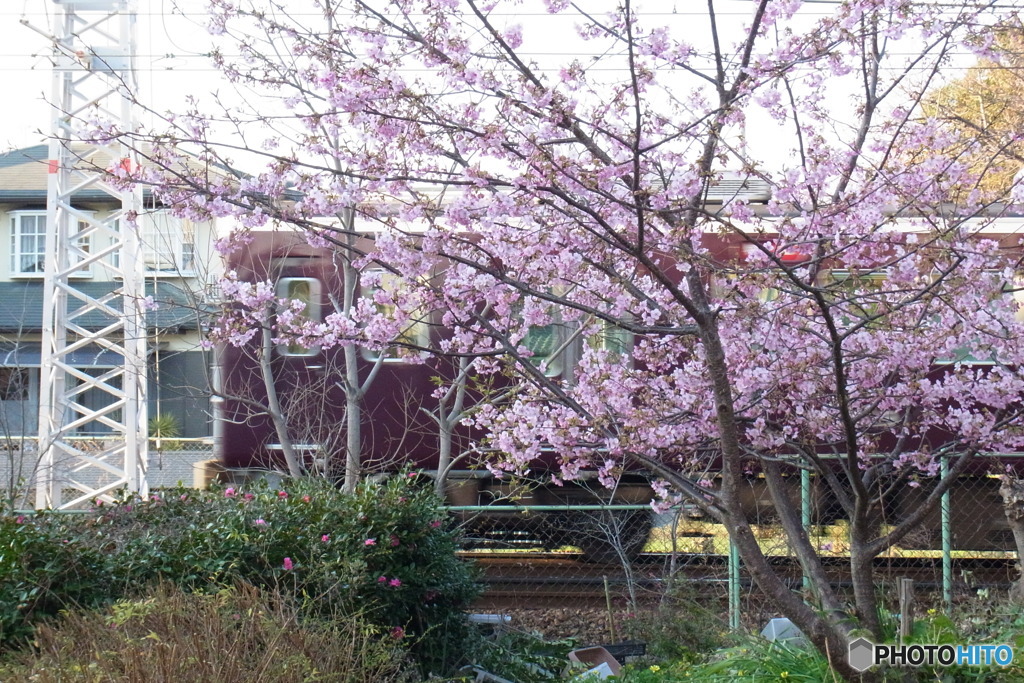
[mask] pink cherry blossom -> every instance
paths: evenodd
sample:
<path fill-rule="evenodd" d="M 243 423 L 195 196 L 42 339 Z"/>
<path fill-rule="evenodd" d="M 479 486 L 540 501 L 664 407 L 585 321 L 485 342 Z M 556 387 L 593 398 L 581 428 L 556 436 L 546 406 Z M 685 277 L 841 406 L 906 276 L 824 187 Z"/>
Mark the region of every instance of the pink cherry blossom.
<path fill-rule="evenodd" d="M 262 0 L 212 0 L 210 30 L 242 44 L 218 54 L 217 65 L 229 81 L 282 102 L 284 118 L 266 115 L 255 96 L 246 115 L 224 112 L 266 161 L 229 178 L 207 171 L 230 166 L 235 154 L 214 139 L 218 117 L 192 99 L 153 133 L 146 167 L 110 169 L 114 184 L 142 183 L 184 219 L 230 218 L 240 228 L 217 247 L 243 265 L 261 225 L 293 226 L 313 249 L 330 251 L 358 290 L 335 295 L 330 312 L 317 318 L 305 302 L 280 297 L 270 273 L 228 268 L 218 284 L 224 309 L 210 330 L 209 341 L 257 354 L 268 345 L 297 344 L 332 354 L 349 415 L 358 415 L 365 383 L 386 370 L 368 370 L 367 356 L 429 366 L 442 381 L 414 401 L 449 433 L 479 433 L 494 477 L 533 473 L 560 485 L 586 477 L 612 489 L 638 467 L 653 473 L 656 510 L 687 502 L 708 518 L 727 525 L 761 592 L 829 652 L 842 651 L 851 625 L 882 635 L 871 559 L 893 547 L 926 506 L 877 529 L 866 512 L 879 482 L 896 490 L 940 475 L 938 453 L 968 465 L 978 452 L 1024 452 L 1024 425 L 1016 407 L 1024 388 L 1024 323 L 1020 297 L 1007 293 L 1019 280 L 1021 179 L 992 191 L 972 160 L 981 140 L 929 109 L 926 86 L 946 76 L 950 53 L 996 55 L 992 28 L 1015 17 L 1001 4 L 857 0 L 807 7 L 796 0 L 755 0 L 736 22 L 719 22 L 709 6 L 687 11 L 686 25 L 611 3 L 597 20 L 575 2 L 544 0 L 543 9 L 574 30 L 563 38 L 571 55 L 523 53 L 545 29 L 526 14 L 506 23 L 485 11 L 460 11 L 457 0 L 395 0 L 369 12 L 353 12 L 332 32 L 263 10 Z M 793 504 L 783 491 L 799 469 L 810 470 L 844 510 L 859 554 L 852 608 L 826 581 L 814 586 L 815 606 L 799 602 L 760 546 L 739 502 L 747 477 L 773 481 L 776 508 Z M 427 310 L 445 331 L 413 345 L 407 332 Z M 793 530 L 785 540 L 813 565 L 819 547 Z M 89 134 L 117 138 L 109 123 L 89 120 Z M 480 399 L 466 397 L 477 382 L 501 389 Z M 348 226 L 360 231 L 358 254 L 345 247 Z M 1000 145 L 1016 150 L 1022 134 L 1010 131 Z M 706 26 L 713 35 L 694 38 L 693 25 Z M 339 216 L 357 215 L 354 225 L 339 227 Z M 1018 163 L 996 154 L 985 165 Z M 578 55 L 601 55 L 594 66 Z M 200 164 L 184 153 L 198 147 Z"/>

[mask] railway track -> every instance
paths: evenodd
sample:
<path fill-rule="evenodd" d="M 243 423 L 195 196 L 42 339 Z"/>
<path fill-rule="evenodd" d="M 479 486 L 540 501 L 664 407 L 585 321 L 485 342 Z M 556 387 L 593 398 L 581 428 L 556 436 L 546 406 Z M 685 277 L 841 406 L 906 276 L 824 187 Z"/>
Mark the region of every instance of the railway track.
<path fill-rule="evenodd" d="M 626 596 L 629 585 L 639 594 L 658 595 L 663 590 L 671 559 L 668 555 L 644 553 L 632 564 L 627 572 L 620 564 L 587 562 L 577 553 L 520 553 L 466 552 L 465 557 L 473 559 L 481 570 L 485 590 L 478 605 L 494 609 L 519 607 L 542 608 L 600 606 L 610 597 L 614 599 Z M 1016 562 L 1001 558 L 956 558 L 953 562 L 954 591 L 964 593 L 984 588 L 1005 590 L 1016 577 Z M 727 558 L 720 555 L 682 554 L 675 557 L 675 579 L 706 587 L 707 596 L 725 595 L 729 577 Z M 934 558 L 880 558 L 876 563 L 876 576 L 881 583 L 911 577 L 921 590 L 942 591 L 941 561 Z M 826 570 L 840 590 L 850 585 L 844 558 L 826 558 Z M 793 588 L 799 588 L 802 580 L 799 565 L 792 558 L 780 557 L 773 561 Z M 746 591 L 752 587 L 752 580 L 741 568 L 739 582 Z"/>

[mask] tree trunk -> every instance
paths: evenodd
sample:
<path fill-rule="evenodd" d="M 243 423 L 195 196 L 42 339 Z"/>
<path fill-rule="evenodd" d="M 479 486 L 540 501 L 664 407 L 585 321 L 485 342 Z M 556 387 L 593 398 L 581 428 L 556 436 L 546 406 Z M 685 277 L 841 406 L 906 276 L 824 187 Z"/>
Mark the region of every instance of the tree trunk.
<path fill-rule="evenodd" d="M 262 377 L 267 395 L 267 406 L 270 417 L 281 445 L 289 476 L 296 478 L 304 475 L 304 467 L 293 446 L 293 442 L 289 433 L 287 418 L 281 406 L 271 365 L 271 357 L 273 346 L 271 329 L 268 322 L 263 328 L 259 363 Z"/>
<path fill-rule="evenodd" d="M 361 410 L 362 394 L 359 382 L 359 374 L 357 360 L 358 351 L 355 346 L 350 345 L 344 348 L 345 368 L 346 430 L 345 463 L 343 489 L 346 493 L 354 493 L 360 480 L 361 460 Z"/>

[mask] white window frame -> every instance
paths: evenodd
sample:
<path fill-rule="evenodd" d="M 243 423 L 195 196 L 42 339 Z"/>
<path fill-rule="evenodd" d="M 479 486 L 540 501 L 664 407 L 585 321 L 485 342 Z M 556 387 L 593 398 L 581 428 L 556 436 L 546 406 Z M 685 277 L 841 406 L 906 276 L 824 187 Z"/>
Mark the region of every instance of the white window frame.
<path fill-rule="evenodd" d="M 26 209 L 9 212 L 10 248 L 10 274 L 12 278 L 42 278 L 45 274 L 47 211 Z M 26 252 L 22 251 L 24 237 L 35 238 L 37 251 Z M 25 256 L 39 256 L 32 270 L 23 270 L 22 261 Z M 91 242 L 90 236 L 83 236 L 78 241 L 82 251 L 89 253 Z M 92 277 L 91 268 L 87 266 L 73 273 L 71 277 Z M 26 219 L 35 219 L 34 233 L 28 235 L 24 234 Z M 79 232 L 87 227 L 87 221 L 79 219 Z M 81 257 L 72 252 L 71 258 L 80 261 Z"/>

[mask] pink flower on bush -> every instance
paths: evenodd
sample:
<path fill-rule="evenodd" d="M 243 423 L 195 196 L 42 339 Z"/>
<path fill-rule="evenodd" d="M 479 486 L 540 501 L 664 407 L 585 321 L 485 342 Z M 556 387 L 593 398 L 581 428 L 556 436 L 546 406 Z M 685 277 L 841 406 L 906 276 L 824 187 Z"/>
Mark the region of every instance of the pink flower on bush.
<path fill-rule="evenodd" d="M 301 500 L 303 500 L 301 501 L 307 503 L 311 502 L 311 497 L 308 495 L 304 495 Z"/>
<path fill-rule="evenodd" d="M 374 538 L 369 538 L 364 541 L 364 545 L 367 546 L 372 546 L 376 545 L 376 539 Z"/>
<path fill-rule="evenodd" d="M 442 525 L 442 521 L 440 520 L 435 520 L 431 522 L 430 523 L 430 527 L 435 529 L 440 527 Z"/>
<path fill-rule="evenodd" d="M 182 494 L 179 499 L 180 499 L 181 502 L 186 502 L 188 499 L 188 495 L 186 494 Z"/>
<path fill-rule="evenodd" d="M 277 495 L 279 499 L 286 499 L 290 496 L 289 495 L 286 491 L 279 491 Z"/>
<path fill-rule="evenodd" d="M 327 534 L 323 534 L 320 541 L 325 543 L 330 541 L 330 536 Z"/>
<path fill-rule="evenodd" d="M 15 520 L 17 524 L 24 524 L 26 520 L 25 516 L 23 515 L 18 515 Z"/>
<path fill-rule="evenodd" d="M 396 536 L 391 534 L 390 539 L 390 544 L 392 547 L 396 547 L 400 545 L 400 539 Z"/>
<path fill-rule="evenodd" d="M 236 491 L 233 487 L 229 487 L 224 490 L 224 497 L 229 498 L 235 497 L 236 493 Z"/>
<path fill-rule="evenodd" d="M 405 634 L 404 629 L 400 626 L 396 626 L 391 630 L 390 635 L 394 640 L 400 640 L 404 638 Z"/>
<path fill-rule="evenodd" d="M 383 583 L 387 582 L 387 580 L 386 576 L 382 575 L 377 579 L 378 583 Z"/>
<path fill-rule="evenodd" d="M 258 526 L 264 526 L 267 524 L 264 519 L 260 518 L 259 518 L 255 520 L 254 524 Z"/>
<path fill-rule="evenodd" d="M 388 582 L 390 586 L 395 587 L 400 587 L 402 584 L 401 580 L 397 578 L 393 578 Z"/>
<path fill-rule="evenodd" d="M 409 472 L 407 476 L 409 477 L 407 478 L 414 478 L 416 477 L 418 473 L 416 472 Z"/>
<path fill-rule="evenodd" d="M 242 498 L 246 501 L 250 501 L 254 498 L 254 494 L 250 493 L 245 493 Z"/>
<path fill-rule="evenodd" d="M 290 557 L 285 557 L 283 561 L 283 568 L 285 571 L 289 571 L 293 569 L 293 562 Z"/>

